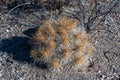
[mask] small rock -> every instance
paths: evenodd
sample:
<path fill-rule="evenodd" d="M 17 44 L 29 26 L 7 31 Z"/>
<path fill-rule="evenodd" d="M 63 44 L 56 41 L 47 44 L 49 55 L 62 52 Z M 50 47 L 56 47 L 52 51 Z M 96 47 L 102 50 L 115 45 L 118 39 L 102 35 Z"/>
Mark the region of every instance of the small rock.
<path fill-rule="evenodd" d="M 0 71 L 0 77 L 2 77 L 2 71 Z"/>
<path fill-rule="evenodd" d="M 0 56 L 0 61 L 2 61 L 2 58 Z"/>
<path fill-rule="evenodd" d="M 99 73 L 101 73 L 100 69 L 98 72 Z"/>
<path fill-rule="evenodd" d="M 7 32 L 9 32 L 8 28 L 6 31 Z"/>

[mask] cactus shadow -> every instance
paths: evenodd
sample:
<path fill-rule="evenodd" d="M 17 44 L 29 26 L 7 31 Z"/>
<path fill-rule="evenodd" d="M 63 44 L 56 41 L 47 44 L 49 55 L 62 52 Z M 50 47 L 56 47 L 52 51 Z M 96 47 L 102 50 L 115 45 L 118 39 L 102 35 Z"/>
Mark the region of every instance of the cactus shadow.
<path fill-rule="evenodd" d="M 34 28 L 30 28 L 22 33 L 26 35 L 28 35 L 26 36 L 32 37 L 33 33 L 34 34 L 38 27 Z"/>
<path fill-rule="evenodd" d="M 29 41 L 30 39 L 26 37 L 20 37 L 14 36 L 16 37 L 12 37 L 8 39 L 2 39 L 0 43 L 0 51 L 5 52 L 6 52 L 8 56 L 12 57 L 12 59 L 13 59 L 20 62 L 26 62 L 30 63 L 31 61 L 30 55 L 29 54 L 30 50 L 30 46 Z"/>
<path fill-rule="evenodd" d="M 6 52 L 8 56 L 12 57 L 13 60 L 24 63 L 24 62 L 28 62 L 27 63 L 32 65 L 34 60 L 30 57 L 31 43 L 31 39 L 30 38 L 33 33 L 34 35 L 34 33 L 36 29 L 37 28 L 31 28 L 27 30 L 22 33 L 28 36 L 27 37 L 23 36 L 17 37 L 19 36 L 10 37 L 12 38 L 2 39 L 0 42 L 0 51 L 2 52 Z M 46 69 L 46 65 L 42 63 L 35 63 L 34 66 L 37 67 L 44 69 Z"/>

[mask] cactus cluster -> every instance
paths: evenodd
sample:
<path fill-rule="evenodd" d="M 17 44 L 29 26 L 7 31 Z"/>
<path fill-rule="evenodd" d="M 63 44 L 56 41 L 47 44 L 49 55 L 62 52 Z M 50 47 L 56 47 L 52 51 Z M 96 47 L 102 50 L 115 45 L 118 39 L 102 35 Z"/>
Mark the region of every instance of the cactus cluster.
<path fill-rule="evenodd" d="M 56 20 L 50 20 L 50 19 L 43 21 L 45 22 L 41 25 L 40 26 L 35 33 L 32 38 L 33 46 L 32 44 L 32 49 L 30 54 L 32 58 L 33 58 L 35 62 L 39 62 L 47 64 L 47 68 L 54 71 L 57 70 L 63 70 L 69 68 L 73 68 L 77 69 L 86 64 L 86 61 L 90 58 L 93 48 L 88 39 L 88 35 L 85 31 L 85 30 L 79 27 L 78 26 L 78 21 L 75 19 L 65 17 L 61 17 Z"/>

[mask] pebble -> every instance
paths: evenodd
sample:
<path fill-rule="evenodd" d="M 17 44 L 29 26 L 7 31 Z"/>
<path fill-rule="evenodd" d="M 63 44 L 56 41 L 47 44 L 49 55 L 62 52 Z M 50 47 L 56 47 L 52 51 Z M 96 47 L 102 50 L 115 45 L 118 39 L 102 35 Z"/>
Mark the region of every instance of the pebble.
<path fill-rule="evenodd" d="M 2 71 L 0 71 L 0 77 L 2 77 Z"/>
<path fill-rule="evenodd" d="M 101 73 L 100 69 L 98 72 L 99 73 Z"/>
<path fill-rule="evenodd" d="M 7 32 L 9 32 L 8 28 L 6 31 Z"/>
<path fill-rule="evenodd" d="M 0 56 L 0 61 L 2 61 L 2 58 Z"/>
<path fill-rule="evenodd" d="M 100 80 L 105 80 L 105 75 L 102 75 L 102 79 Z"/>

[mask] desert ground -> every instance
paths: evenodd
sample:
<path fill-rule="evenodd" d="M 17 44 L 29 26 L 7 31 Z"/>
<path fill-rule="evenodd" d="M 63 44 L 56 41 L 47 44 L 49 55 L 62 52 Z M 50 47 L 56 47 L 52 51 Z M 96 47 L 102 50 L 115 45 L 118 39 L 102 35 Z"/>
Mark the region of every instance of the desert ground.
<path fill-rule="evenodd" d="M 0 80 L 120 80 L 120 3 L 119 3 L 117 8 L 110 14 L 106 16 L 104 21 L 98 25 L 88 33 L 90 37 L 89 38 L 90 42 L 94 47 L 95 49 L 92 55 L 91 61 L 90 65 L 85 68 L 84 70 L 74 71 L 67 71 L 63 72 L 53 73 L 48 72 L 45 68 L 38 65 L 33 64 L 33 62 L 30 57 L 30 43 L 31 35 L 35 32 L 36 28 L 40 26 L 44 20 L 48 17 L 55 17 L 61 15 L 70 15 L 64 12 L 68 10 L 69 7 L 63 6 L 63 9 L 61 13 L 59 13 L 59 10 L 51 11 L 46 9 L 46 10 L 36 8 L 29 6 L 25 8 L 24 7 L 20 8 L 12 9 L 15 7 L 10 8 L 0 2 Z M 119 12 L 114 13 L 114 11 L 118 11 Z"/>

